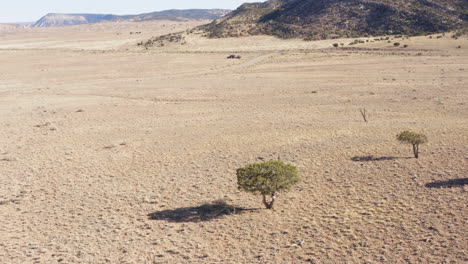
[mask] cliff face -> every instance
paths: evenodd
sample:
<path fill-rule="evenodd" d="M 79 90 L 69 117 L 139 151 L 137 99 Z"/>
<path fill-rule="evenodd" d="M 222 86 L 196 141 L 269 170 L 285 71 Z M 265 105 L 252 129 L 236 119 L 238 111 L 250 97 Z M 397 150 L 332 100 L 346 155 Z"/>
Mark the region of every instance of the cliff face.
<path fill-rule="evenodd" d="M 285 38 L 298 38 L 319 39 L 338 37 L 356 37 L 368 35 L 402 34 L 415 35 L 451 30 L 468 25 L 468 1 L 464 0 L 271 0 L 264 3 L 245 4 L 226 16 L 200 28 L 207 32 L 210 37 L 230 37 L 261 34 L 274 35 Z"/>

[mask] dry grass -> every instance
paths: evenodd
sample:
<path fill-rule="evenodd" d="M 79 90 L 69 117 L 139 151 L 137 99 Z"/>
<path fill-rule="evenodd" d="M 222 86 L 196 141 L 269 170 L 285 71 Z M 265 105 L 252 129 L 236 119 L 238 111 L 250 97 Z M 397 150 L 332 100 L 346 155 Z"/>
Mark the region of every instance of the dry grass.
<path fill-rule="evenodd" d="M 192 35 L 185 46 L 172 46 L 146 51 L 137 48 L 133 39 L 114 39 L 114 34 L 103 35 L 86 31 L 87 27 L 76 27 L 74 43 L 58 39 L 61 44 L 55 47 L 41 37 L 44 32 L 20 32 L 2 37 L 0 50 L 0 114 L 0 263 L 338 263 L 464 263 L 468 258 L 466 161 L 468 157 L 467 112 L 468 43 L 465 38 L 410 38 L 407 50 L 383 42 L 358 44 L 351 49 L 332 48 L 329 42 L 280 41 L 265 37 L 225 40 L 207 40 Z M 278 198 L 277 211 L 247 209 L 261 208 L 261 198 L 237 191 L 235 169 L 259 159 L 276 159 L 279 153 L 281 160 L 298 166 L 303 180 L 294 190 Z M 410 148 L 395 141 L 395 135 L 406 128 L 426 133 L 432 141 L 421 148 L 421 160 L 410 158 Z M 358 111 L 364 105 L 373 112 L 369 123 L 363 123 Z M 226 60 L 229 51 L 239 51 L 243 60 Z M 228 202 L 222 206 L 209 203 L 222 198 Z M 89 46 L 88 39 L 102 43 Z"/>

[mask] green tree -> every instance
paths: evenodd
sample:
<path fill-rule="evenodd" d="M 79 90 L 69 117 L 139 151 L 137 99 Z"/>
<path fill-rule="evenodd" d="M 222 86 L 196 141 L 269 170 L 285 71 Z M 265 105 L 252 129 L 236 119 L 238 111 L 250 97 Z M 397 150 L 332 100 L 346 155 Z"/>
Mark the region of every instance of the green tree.
<path fill-rule="evenodd" d="M 412 144 L 413 148 L 413 151 L 415 158 L 419 159 L 419 145 L 424 144 L 428 142 L 426 135 L 409 131 L 405 131 L 396 136 L 398 137 L 397 138 L 400 142 Z"/>
<path fill-rule="evenodd" d="M 300 178 L 296 167 L 285 163 L 281 161 L 267 161 L 269 162 L 249 164 L 245 167 L 237 169 L 238 189 L 257 194 L 261 194 L 263 197 L 263 203 L 267 209 L 273 209 L 274 203 L 276 199 L 278 192 L 290 190 L 292 186 L 300 181 Z M 267 196 L 271 197 L 268 202 Z"/>

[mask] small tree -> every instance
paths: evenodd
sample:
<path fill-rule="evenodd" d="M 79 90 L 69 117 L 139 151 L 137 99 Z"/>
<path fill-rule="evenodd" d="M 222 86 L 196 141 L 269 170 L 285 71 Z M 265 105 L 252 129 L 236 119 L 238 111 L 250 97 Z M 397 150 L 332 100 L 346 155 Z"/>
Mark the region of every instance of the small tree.
<path fill-rule="evenodd" d="M 415 158 L 419 159 L 419 145 L 424 144 L 428 142 L 426 135 L 409 131 L 405 131 L 396 136 L 398 137 L 397 138 L 400 142 L 412 144 L 413 148 L 413 151 Z"/>
<path fill-rule="evenodd" d="M 292 186 L 300 181 L 300 178 L 296 167 L 285 163 L 281 161 L 267 161 L 269 162 L 249 164 L 245 167 L 237 169 L 238 188 L 247 192 L 258 193 L 263 196 L 263 203 L 267 209 L 273 209 L 274 203 L 277 196 L 278 192 L 290 190 Z M 267 196 L 271 196 L 268 202 L 267 200 Z"/>

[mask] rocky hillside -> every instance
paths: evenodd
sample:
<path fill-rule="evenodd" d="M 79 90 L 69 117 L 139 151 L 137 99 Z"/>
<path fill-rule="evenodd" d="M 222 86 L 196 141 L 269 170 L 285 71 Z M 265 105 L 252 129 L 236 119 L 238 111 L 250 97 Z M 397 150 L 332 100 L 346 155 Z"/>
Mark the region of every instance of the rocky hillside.
<path fill-rule="evenodd" d="M 214 9 L 193 9 L 189 10 L 169 10 L 157 12 L 135 15 L 130 15 L 122 16 L 106 14 L 56 14 L 52 13 L 45 16 L 32 25 L 34 27 L 51 27 L 75 25 L 96 23 L 103 21 L 134 21 L 157 20 L 171 20 L 175 21 L 198 20 L 213 20 L 221 17 L 229 13 L 232 10 Z"/>
<path fill-rule="evenodd" d="M 403 34 L 416 35 L 446 31 L 466 26 L 468 21 L 468 0 L 463 0 L 272 0 L 262 3 L 245 4 L 226 16 L 200 28 L 206 32 L 211 37 L 231 37 L 262 34 L 273 35 L 284 38 L 292 38 L 319 39 L 343 37 L 357 37 L 369 35 Z"/>

